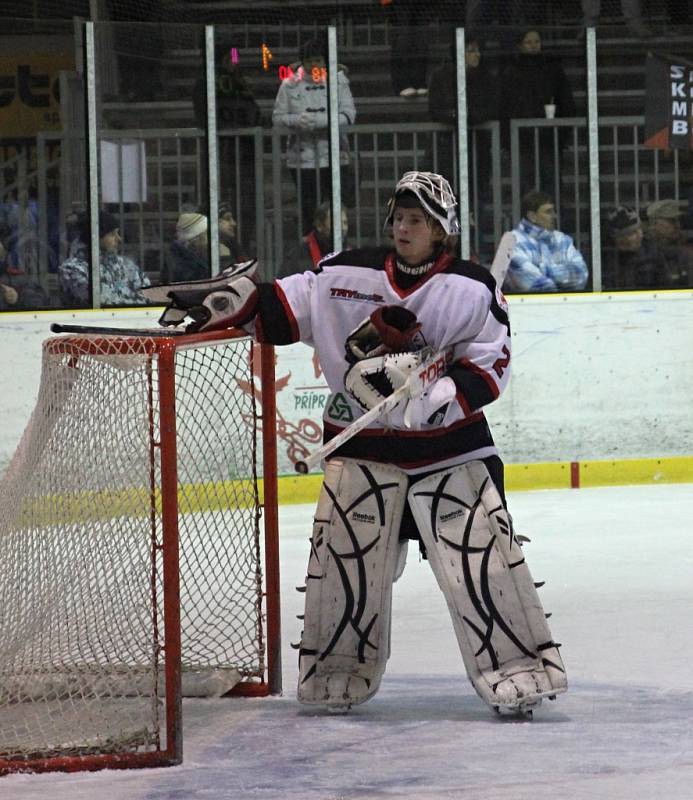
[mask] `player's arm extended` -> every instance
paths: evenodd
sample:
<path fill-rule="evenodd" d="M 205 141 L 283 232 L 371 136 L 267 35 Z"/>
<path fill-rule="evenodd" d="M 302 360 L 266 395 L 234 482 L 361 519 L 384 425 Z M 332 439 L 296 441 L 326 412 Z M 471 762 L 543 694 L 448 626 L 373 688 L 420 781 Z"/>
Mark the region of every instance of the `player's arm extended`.
<path fill-rule="evenodd" d="M 215 278 L 185 283 L 163 285 L 143 288 L 141 293 L 151 302 L 165 304 L 165 309 L 159 321 L 162 326 L 177 326 L 183 324 L 189 333 L 244 327 L 260 341 L 275 344 L 288 344 L 298 341 L 311 342 L 310 297 L 315 275 L 309 272 L 295 275 L 273 283 L 256 281 L 257 262 L 251 261 L 230 267 Z"/>

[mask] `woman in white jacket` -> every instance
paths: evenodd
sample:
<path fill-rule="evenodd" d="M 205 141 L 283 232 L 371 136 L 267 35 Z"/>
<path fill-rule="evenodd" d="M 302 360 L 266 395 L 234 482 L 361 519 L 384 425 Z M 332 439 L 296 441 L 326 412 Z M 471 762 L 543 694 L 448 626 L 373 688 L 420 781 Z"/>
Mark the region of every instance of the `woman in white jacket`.
<path fill-rule="evenodd" d="M 302 234 L 307 233 L 311 228 L 314 209 L 320 201 L 329 196 L 330 186 L 328 129 L 328 106 L 327 77 L 323 45 L 318 39 L 306 41 L 301 49 L 300 62 L 282 82 L 276 97 L 273 113 L 274 126 L 293 129 L 297 133 L 289 138 L 287 145 L 286 160 L 298 189 L 301 207 Z M 338 72 L 338 104 L 340 125 L 354 124 L 356 112 L 345 68 L 340 65 Z M 346 166 L 349 162 L 349 154 L 346 136 L 342 135 L 340 139 L 340 163 Z"/>

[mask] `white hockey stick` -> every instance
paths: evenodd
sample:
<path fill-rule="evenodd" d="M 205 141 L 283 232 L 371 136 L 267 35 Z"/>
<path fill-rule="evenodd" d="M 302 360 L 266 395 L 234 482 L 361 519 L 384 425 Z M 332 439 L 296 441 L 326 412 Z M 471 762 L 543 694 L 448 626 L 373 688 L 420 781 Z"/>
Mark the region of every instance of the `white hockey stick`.
<path fill-rule="evenodd" d="M 387 397 L 374 406 L 328 442 L 308 456 L 305 460 L 295 462 L 294 466 L 296 471 L 302 474 L 308 473 L 312 468 L 346 442 L 384 414 L 390 411 L 402 400 L 422 394 L 428 387 L 446 372 L 454 348 L 450 347 L 434 353 L 429 347 L 430 353 L 415 372 L 406 380 L 404 384 Z"/>
<path fill-rule="evenodd" d="M 53 323 L 50 327 L 51 332 L 56 333 L 68 333 L 102 335 L 109 335 L 146 338 L 157 337 L 175 338 L 186 335 L 184 330 L 174 330 L 158 328 L 154 329 L 142 328 L 126 328 Z"/>
<path fill-rule="evenodd" d="M 495 279 L 498 286 L 502 287 L 507 272 L 509 267 L 516 241 L 515 234 L 511 231 L 504 233 L 500 241 L 492 263 L 489 269 Z"/>

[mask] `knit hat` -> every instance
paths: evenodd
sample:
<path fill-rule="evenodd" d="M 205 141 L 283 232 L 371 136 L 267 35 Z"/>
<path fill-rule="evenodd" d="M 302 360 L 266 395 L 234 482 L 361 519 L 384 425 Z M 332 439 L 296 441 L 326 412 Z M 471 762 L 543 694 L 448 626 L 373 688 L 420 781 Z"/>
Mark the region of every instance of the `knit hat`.
<path fill-rule="evenodd" d="M 179 240 L 185 242 L 190 241 L 208 230 L 208 222 L 206 217 L 198 213 L 182 213 L 179 217 L 176 226 L 176 235 Z"/>
<path fill-rule="evenodd" d="M 628 235 L 641 227 L 641 221 L 636 211 L 626 206 L 620 206 L 608 215 L 608 224 L 610 232 L 613 238 L 620 238 Z"/>
<path fill-rule="evenodd" d="M 679 202 L 672 199 L 666 199 L 653 202 L 649 204 L 646 210 L 647 216 L 650 221 L 657 218 L 664 219 L 678 219 L 682 214 Z"/>

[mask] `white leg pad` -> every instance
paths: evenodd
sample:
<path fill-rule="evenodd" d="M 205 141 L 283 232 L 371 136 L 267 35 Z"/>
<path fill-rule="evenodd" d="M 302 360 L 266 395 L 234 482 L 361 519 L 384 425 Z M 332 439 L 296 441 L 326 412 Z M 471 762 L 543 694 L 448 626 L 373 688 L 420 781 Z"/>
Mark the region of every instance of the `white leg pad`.
<path fill-rule="evenodd" d="M 372 697 L 378 689 L 389 655 L 392 586 L 400 557 L 399 530 L 406 499 L 407 476 L 396 468 L 375 463 L 336 459 L 328 462 L 314 523 L 306 587 L 304 626 L 299 652 L 298 698 L 301 703 L 324 705 L 335 711 L 345 710 Z"/>
<path fill-rule="evenodd" d="M 409 491 L 409 501 L 437 581 L 446 599 L 465 666 L 470 679 L 480 697 L 492 707 L 501 711 L 524 710 L 539 704 L 544 696 L 553 696 L 567 690 L 566 674 L 558 648 L 552 638 L 540 600 L 520 546 L 514 537 L 509 516 L 483 462 L 474 462 L 436 473 L 416 483 Z"/>

